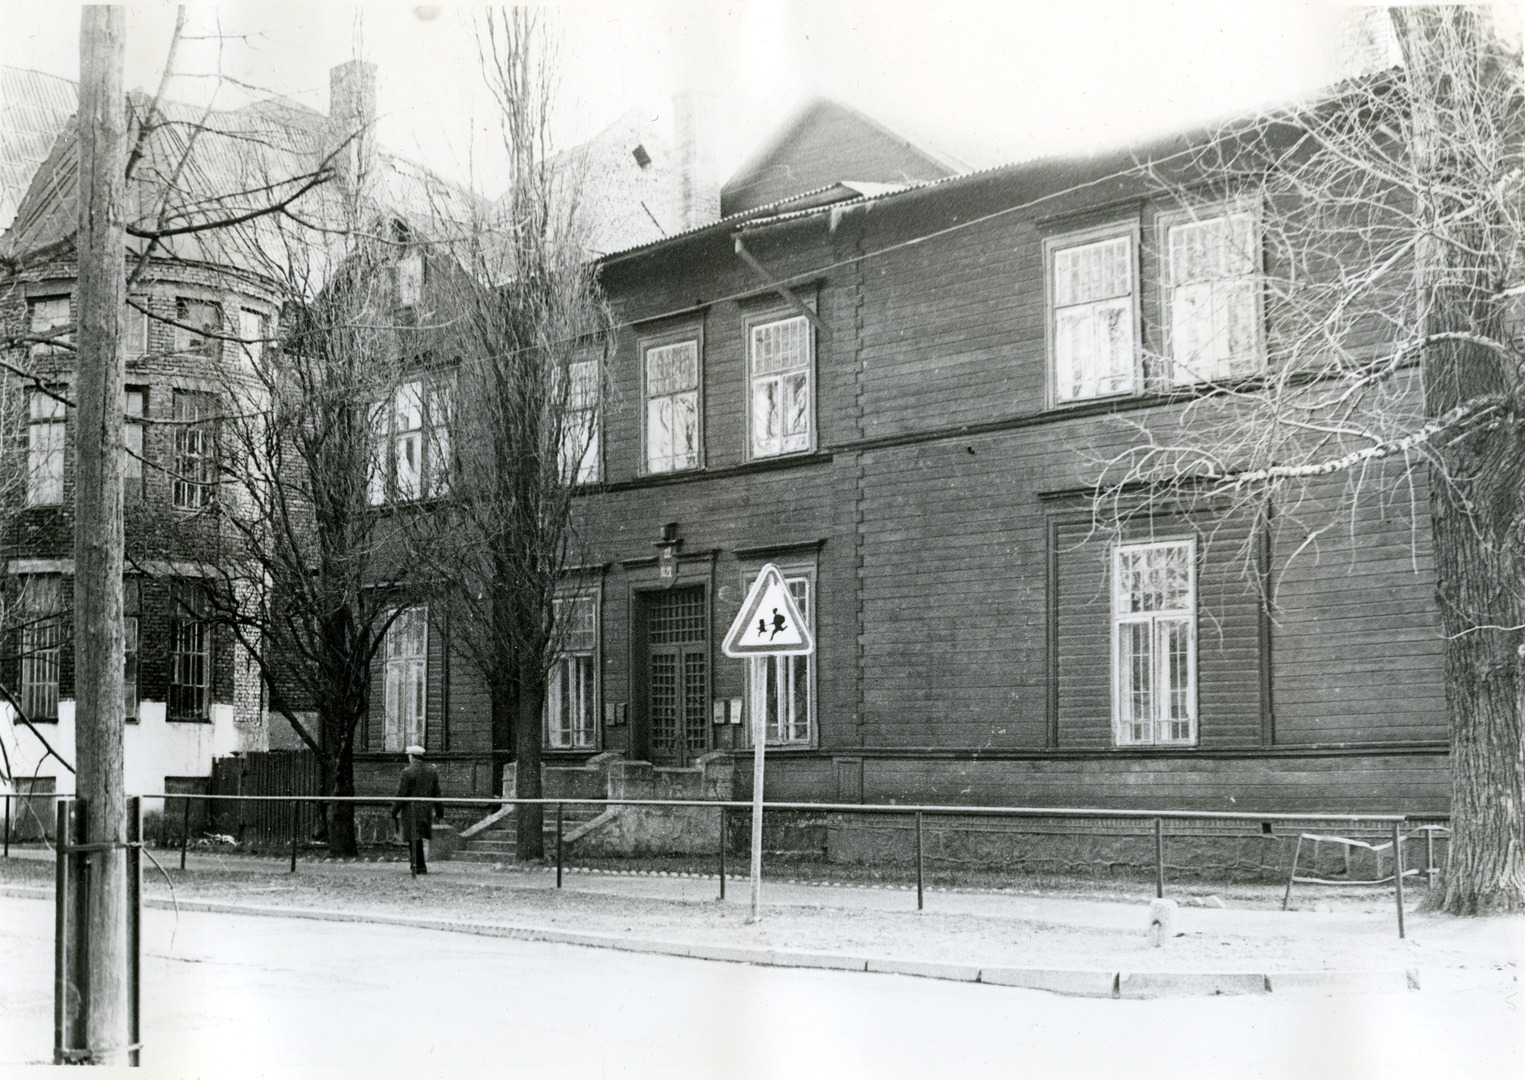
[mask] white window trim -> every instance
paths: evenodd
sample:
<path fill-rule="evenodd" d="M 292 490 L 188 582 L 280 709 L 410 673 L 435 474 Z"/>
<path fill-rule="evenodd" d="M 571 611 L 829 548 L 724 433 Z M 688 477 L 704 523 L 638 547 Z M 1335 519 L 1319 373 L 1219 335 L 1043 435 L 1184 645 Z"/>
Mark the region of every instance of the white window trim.
<path fill-rule="evenodd" d="M 427 747 L 426 739 L 428 723 L 429 618 L 427 605 L 413 605 L 401 609 L 388 627 L 383 645 L 383 751 L 400 752 L 413 743 Z M 398 703 L 394 701 L 392 671 L 395 663 L 399 669 L 417 667 L 419 678 L 417 683 L 418 707 L 414 730 L 405 730 L 404 725 L 406 718 L 398 714 Z M 402 620 L 411 616 L 422 619 L 422 647 L 421 652 L 392 655 L 392 636 Z"/>
<path fill-rule="evenodd" d="M 600 483 L 603 475 L 603 365 L 599 358 L 572 361 L 568 366 L 569 383 L 565 414 L 562 418 L 562 444 L 559 463 L 563 480 L 569 488 Z M 591 404 L 578 398 L 578 382 L 571 370 L 585 366 L 592 365 Z M 585 436 L 587 441 L 581 445 L 583 450 L 575 462 L 570 460 L 568 439 L 574 435 Z M 574 430 L 584 416 L 591 418 L 588 431 Z"/>
<path fill-rule="evenodd" d="M 815 328 L 804 315 L 790 310 L 777 309 L 745 319 L 745 383 L 744 406 L 746 417 L 746 454 L 748 460 L 764 460 L 814 452 L 817 446 L 817 350 Z M 806 384 L 809 401 L 806 420 L 807 425 L 806 446 L 795 449 L 783 449 L 773 452 L 758 452 L 755 445 L 753 427 L 754 416 L 753 395 L 759 381 L 778 379 L 779 376 L 755 376 L 753 370 L 753 349 L 754 335 L 759 329 L 778 324 L 795 321 L 803 322 L 807 354 L 805 368 Z"/>
<path fill-rule="evenodd" d="M 705 342 L 702 327 L 694 326 L 667 333 L 639 338 L 637 345 L 637 355 L 639 359 L 641 398 L 639 419 L 640 433 L 640 475 L 658 476 L 693 472 L 705 468 L 705 419 L 706 405 L 704 388 L 705 380 Z M 648 424 L 647 354 L 649 350 L 693 341 L 696 351 L 696 459 L 693 465 L 657 470 L 651 468 L 648 450 L 649 433 Z"/>
<path fill-rule="evenodd" d="M 776 658 L 784 662 L 805 663 L 806 677 L 806 737 L 802 739 L 784 740 L 774 737 L 770 726 L 765 746 L 782 750 L 815 748 L 819 743 L 817 689 L 818 652 L 809 656 Z M 777 562 L 778 567 L 787 587 L 796 579 L 806 580 L 807 599 L 805 615 L 808 627 L 815 641 L 816 612 L 818 605 L 818 572 L 814 562 Z M 745 661 L 744 684 L 745 743 L 749 746 L 754 745 L 753 733 L 762 699 L 762 687 L 754 682 L 753 674 L 757 665 L 755 657 Z M 761 571 L 763 563 L 748 563 L 741 572 L 741 595 L 745 597 Z"/>
<path fill-rule="evenodd" d="M 1142 352 L 1142 292 L 1140 278 L 1141 227 L 1138 220 L 1130 218 L 1080 230 L 1045 237 L 1042 248 L 1045 302 L 1046 379 L 1049 408 L 1067 408 L 1095 401 L 1112 400 L 1139 394 L 1143 385 Z M 1128 238 L 1130 246 L 1129 270 L 1132 304 L 1132 328 L 1133 360 L 1132 383 L 1128 388 L 1113 393 L 1067 399 L 1060 398 L 1057 381 L 1056 300 L 1054 258 L 1058 251 L 1113 239 L 1120 237 Z"/>
<path fill-rule="evenodd" d="M 210 391 L 178 387 L 170 392 L 174 434 L 171 483 L 171 503 L 175 509 L 195 512 L 205 509 L 215 501 L 219 486 L 218 467 L 219 434 L 216 421 L 222 405 L 216 394 Z M 211 408 L 211 416 L 198 415 L 197 421 L 187 422 L 181 418 L 179 404 L 192 401 Z M 192 434 L 200 436 L 199 447 L 192 449 Z M 200 478 L 203 470 L 210 476 L 206 479 Z M 196 469 L 188 469 L 187 465 L 195 465 Z"/>
<path fill-rule="evenodd" d="M 1198 618 L 1197 601 L 1198 567 L 1196 539 L 1186 535 L 1114 544 L 1109 553 L 1110 651 L 1113 745 L 1119 748 L 1158 746 L 1196 746 L 1199 738 L 1198 689 Z M 1185 739 L 1160 738 L 1160 732 L 1164 724 L 1159 718 L 1157 704 L 1160 699 L 1157 681 L 1150 696 L 1156 704 L 1156 715 L 1150 718 L 1151 739 L 1135 741 L 1128 730 L 1122 664 L 1122 637 L 1120 629 L 1125 624 L 1146 622 L 1153 626 L 1163 616 L 1176 619 L 1184 617 L 1188 620 L 1190 647 L 1188 658 L 1187 697 L 1190 734 Z M 1185 544 L 1191 572 L 1188 608 L 1184 611 L 1121 614 L 1119 609 L 1120 561 L 1124 552 Z M 1168 659 L 1156 646 L 1151 629 L 1151 650 L 1155 667 L 1151 677 L 1158 680 L 1158 667 Z"/>
<path fill-rule="evenodd" d="M 366 485 L 368 505 L 375 506 L 415 504 L 448 495 L 450 488 L 454 384 L 448 379 L 419 377 L 399 383 L 382 401 L 373 401 L 368 407 L 372 444 Z M 403 495 L 399 487 L 398 451 L 400 440 L 415 434 L 418 440 L 418 464 L 417 491 Z M 420 419 L 418 428 L 399 429 L 397 421 L 399 398 L 411 388 L 416 388 Z M 443 421 L 435 415 L 442 401 L 445 414 Z"/>
<path fill-rule="evenodd" d="M 67 408 L 54 394 L 62 395 L 63 388 L 52 386 L 53 395 L 35 388 L 28 397 L 26 477 L 26 506 L 54 506 L 63 504 L 66 475 Z M 38 468 L 43 461 L 56 462 L 56 467 Z"/>
<path fill-rule="evenodd" d="M 1258 205 L 1246 197 L 1180 208 L 1159 214 L 1155 229 L 1157 248 L 1160 330 L 1165 369 L 1154 379 L 1162 390 L 1214 385 L 1215 382 L 1231 381 L 1263 375 L 1268 365 L 1267 338 L 1265 322 L 1264 241 L 1263 217 Z M 1175 373 L 1175 354 L 1173 336 L 1173 290 L 1170 230 L 1182 224 L 1205 222 L 1231 216 L 1247 216 L 1250 220 L 1255 246 L 1253 274 L 1256 286 L 1253 291 L 1255 307 L 1253 316 L 1256 329 L 1255 371 L 1224 380 L 1198 379 L 1178 380 Z"/>
<path fill-rule="evenodd" d="M 44 574 L 23 577 L 21 652 L 21 666 L 18 696 L 30 719 L 39 722 L 57 722 L 65 612 L 62 600 L 62 579 L 60 575 Z M 49 591 L 46 608 L 35 592 L 28 596 L 27 587 L 36 581 L 36 588 Z"/>
<path fill-rule="evenodd" d="M 29 332 L 41 336 L 59 328 L 74 325 L 72 294 L 38 295 L 27 297 L 27 327 Z M 72 343 L 74 333 L 65 333 L 47 343 L 39 342 L 33 344 L 28 351 L 32 357 L 68 354 L 71 350 L 66 347 Z M 62 320 L 50 319 L 46 327 L 36 326 L 36 313 L 41 305 L 63 303 L 64 313 Z"/>
<path fill-rule="evenodd" d="M 551 708 L 552 701 L 550 679 L 547 683 L 543 712 L 542 735 L 544 748 L 550 750 L 597 751 L 602 745 L 601 705 L 602 679 L 602 615 L 601 590 L 596 583 L 585 590 L 570 591 L 555 598 L 557 603 L 570 603 L 577 600 L 588 600 L 593 606 L 593 646 L 592 651 L 559 649 L 554 659 L 551 670 L 551 678 L 564 659 L 570 656 L 591 656 L 591 700 L 589 717 L 590 741 L 582 745 L 571 742 L 559 743 L 553 738 Z"/>

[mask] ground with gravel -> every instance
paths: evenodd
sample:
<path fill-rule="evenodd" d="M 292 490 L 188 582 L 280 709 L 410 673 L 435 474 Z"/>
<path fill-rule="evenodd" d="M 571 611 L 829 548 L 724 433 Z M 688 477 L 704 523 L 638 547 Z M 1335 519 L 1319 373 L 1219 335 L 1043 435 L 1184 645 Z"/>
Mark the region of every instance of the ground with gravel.
<path fill-rule="evenodd" d="M 157 901 L 236 903 L 283 910 L 316 909 L 374 916 L 454 920 L 703 945 L 837 953 L 877 958 L 1088 970 L 1242 972 L 1429 970 L 1489 984 L 1515 980 L 1525 935 L 1525 919 L 1463 920 L 1408 911 L 1408 938 L 1398 940 L 1391 894 L 1375 890 L 1315 894 L 1299 901 L 1304 909 L 1281 913 L 1279 889 L 1261 886 L 1198 886 L 1178 892 L 1177 935 L 1157 949 L 1146 940 L 1150 894 L 1136 886 L 1049 882 L 1039 889 L 928 892 L 926 911 L 916 911 L 914 891 L 767 883 L 762 922 L 748 924 L 747 882 L 732 880 L 725 903 L 717 902 L 714 877 L 572 872 L 559 892 L 548 867 L 494 870 L 441 863 L 430 876 L 414 879 L 396 863 L 304 863 L 295 875 L 273 859 L 201 857 L 187 870 L 147 868 L 144 893 Z M 41 854 L 0 862 L 0 887 L 51 888 L 54 867 Z"/>

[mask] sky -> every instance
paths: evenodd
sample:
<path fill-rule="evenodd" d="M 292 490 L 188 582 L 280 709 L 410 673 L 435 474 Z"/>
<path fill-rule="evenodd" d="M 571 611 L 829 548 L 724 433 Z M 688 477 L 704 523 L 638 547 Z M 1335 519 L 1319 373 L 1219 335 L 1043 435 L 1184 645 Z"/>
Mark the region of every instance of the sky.
<path fill-rule="evenodd" d="M 902 0 L 568 0 L 551 7 L 561 43 L 562 140 L 569 143 L 592 134 L 633 107 L 655 115 L 676 90 L 695 89 L 709 95 L 714 123 L 713 159 L 723 178 L 814 94 L 835 97 L 922 144 L 972 168 L 1121 142 L 1272 101 L 1288 101 L 1335 77 L 1340 8 L 1336 0 L 1179 0 L 907 3 Z M 266 92 L 280 93 L 326 111 L 328 68 L 358 55 L 377 64 L 381 139 L 388 147 L 493 196 L 501 191 L 490 100 L 481 83 L 472 28 L 480 9 L 464 6 L 278 2 L 191 6 L 191 40 L 183 48 L 172 97 L 199 102 L 217 86 L 217 101 L 238 105 L 245 90 L 208 77 L 218 71 Z M 0 0 L 0 63 L 78 77 L 78 9 L 66 4 Z M 139 2 L 128 6 L 127 86 L 156 87 L 174 19 L 171 3 Z"/>

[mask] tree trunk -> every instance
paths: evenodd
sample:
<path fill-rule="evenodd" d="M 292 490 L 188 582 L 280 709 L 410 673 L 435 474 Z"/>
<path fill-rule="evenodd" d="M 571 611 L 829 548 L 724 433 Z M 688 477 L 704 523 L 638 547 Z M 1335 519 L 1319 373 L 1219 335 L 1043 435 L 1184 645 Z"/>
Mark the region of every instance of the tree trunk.
<path fill-rule="evenodd" d="M 515 719 L 516 769 L 516 796 L 520 798 L 541 798 L 543 794 L 541 759 L 541 711 L 544 692 L 544 679 L 538 664 L 526 660 L 520 664 Z M 538 804 L 528 805 L 521 804 L 515 809 L 516 829 L 516 857 L 522 861 L 544 858 L 544 840 L 543 833 L 544 807 Z"/>
<path fill-rule="evenodd" d="M 516 696 L 513 690 L 511 680 L 504 678 L 493 678 L 490 683 L 489 693 L 491 742 L 491 765 L 490 780 L 492 794 L 497 795 L 502 793 L 505 768 L 508 761 L 514 757 L 515 705 Z"/>
<path fill-rule="evenodd" d="M 92 1064 L 129 1064 L 127 953 L 126 809 L 123 776 L 123 676 L 122 357 L 119 347 L 122 310 L 125 302 L 123 196 L 127 125 L 123 93 L 124 9 L 119 6 L 86 6 L 82 12 L 80 48 L 79 145 L 76 428 L 75 619 L 77 794 L 86 801 L 87 843 L 118 845 L 92 854 L 86 883 L 88 974 L 83 993 L 86 1018 L 84 1040 Z"/>
<path fill-rule="evenodd" d="M 330 855 L 336 857 L 353 857 L 359 854 L 355 824 L 355 804 L 349 801 L 331 802 L 328 807 L 327 843 Z M 340 797 L 354 796 L 355 792 L 353 764 L 353 753 L 344 749 L 341 742 L 340 750 L 328 753 L 327 772 L 333 778 L 329 794 Z"/>

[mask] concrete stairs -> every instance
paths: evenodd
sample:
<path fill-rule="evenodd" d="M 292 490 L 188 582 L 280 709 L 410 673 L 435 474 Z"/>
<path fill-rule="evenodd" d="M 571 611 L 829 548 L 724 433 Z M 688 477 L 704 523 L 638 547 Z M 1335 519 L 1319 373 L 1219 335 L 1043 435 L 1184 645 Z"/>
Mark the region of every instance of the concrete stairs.
<path fill-rule="evenodd" d="M 458 846 L 448 857 L 455 861 L 495 864 L 515 862 L 516 822 L 513 808 L 506 808 L 463 833 Z M 568 848 L 571 843 L 600 825 L 605 814 L 599 807 L 569 805 L 563 808 L 563 847 Z M 546 806 L 543 827 L 545 854 L 553 859 L 556 845 L 556 813 L 554 807 Z"/>

